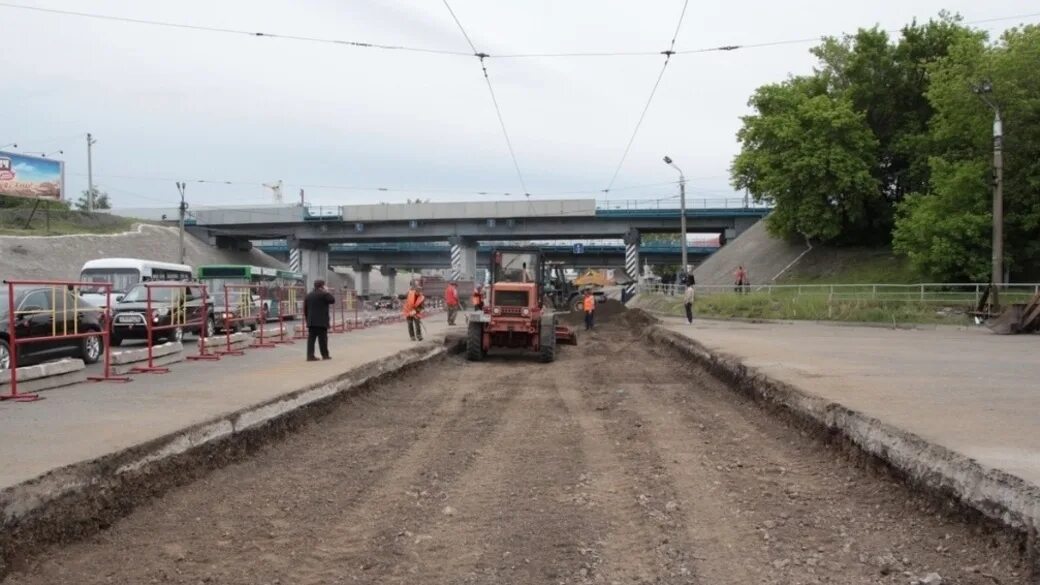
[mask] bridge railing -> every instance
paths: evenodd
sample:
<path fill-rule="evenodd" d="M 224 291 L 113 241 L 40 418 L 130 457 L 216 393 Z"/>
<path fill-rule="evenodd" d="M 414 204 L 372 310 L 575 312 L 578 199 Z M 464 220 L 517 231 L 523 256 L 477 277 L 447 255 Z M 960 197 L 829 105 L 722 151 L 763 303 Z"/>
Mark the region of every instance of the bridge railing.
<path fill-rule="evenodd" d="M 660 209 L 667 210 L 680 208 L 680 201 L 678 195 L 674 197 L 655 199 L 604 199 L 595 201 L 597 209 L 608 210 L 651 210 Z M 772 205 L 765 203 L 759 203 L 749 198 L 738 197 L 705 198 L 691 197 L 686 197 L 686 209 L 770 209 Z"/>
<path fill-rule="evenodd" d="M 976 307 L 988 287 L 986 283 L 930 283 L 908 284 L 880 284 L 812 284 L 792 285 L 774 284 L 750 285 L 740 289 L 735 285 L 695 285 L 696 295 L 745 294 L 778 299 L 823 298 L 829 301 L 876 301 L 952 305 Z M 1000 298 L 1003 303 L 1024 303 L 1040 292 L 1040 283 L 1013 283 L 1000 286 Z M 641 292 L 671 296 L 682 296 L 686 288 L 680 285 L 643 282 L 636 287 Z"/>

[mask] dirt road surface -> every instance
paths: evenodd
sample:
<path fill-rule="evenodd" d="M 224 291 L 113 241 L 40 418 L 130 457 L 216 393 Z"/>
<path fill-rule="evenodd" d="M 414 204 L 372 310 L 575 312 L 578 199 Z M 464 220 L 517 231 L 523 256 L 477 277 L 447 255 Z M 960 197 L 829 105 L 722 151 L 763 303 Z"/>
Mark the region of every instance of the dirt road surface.
<path fill-rule="evenodd" d="M 89 540 L 47 553 L 7 580 L 10 585 L 197 583 L 238 584 L 605 584 L 912 583 L 935 572 L 948 584 L 1026 584 L 1023 561 L 1010 539 L 957 518 L 898 484 L 847 461 L 839 452 L 778 421 L 663 348 L 648 346 L 638 338 L 639 320 L 629 312 L 582 336 L 578 347 L 561 347 L 559 361 L 545 366 L 526 356 L 493 356 L 478 365 L 453 357 L 386 383 L 252 457 L 166 494 Z"/>

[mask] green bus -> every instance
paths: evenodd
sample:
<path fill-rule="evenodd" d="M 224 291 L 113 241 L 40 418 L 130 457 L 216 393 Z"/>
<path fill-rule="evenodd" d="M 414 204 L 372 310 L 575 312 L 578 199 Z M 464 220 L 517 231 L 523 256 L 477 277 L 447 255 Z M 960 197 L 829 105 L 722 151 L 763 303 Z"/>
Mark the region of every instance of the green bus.
<path fill-rule="evenodd" d="M 275 300 L 278 296 L 277 288 L 288 286 L 303 286 L 304 278 L 302 274 L 290 271 L 272 268 L 246 265 L 205 265 L 197 268 L 197 277 L 205 285 L 210 296 L 223 298 L 226 285 L 259 285 L 253 296 L 259 310 L 269 320 L 277 320 L 280 316 L 281 305 Z"/>

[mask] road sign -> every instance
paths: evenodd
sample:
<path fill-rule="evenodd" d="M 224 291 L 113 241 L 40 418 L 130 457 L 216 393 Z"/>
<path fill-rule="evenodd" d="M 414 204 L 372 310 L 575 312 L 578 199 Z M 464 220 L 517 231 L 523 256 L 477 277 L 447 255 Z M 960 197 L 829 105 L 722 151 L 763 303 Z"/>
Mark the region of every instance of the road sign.
<path fill-rule="evenodd" d="M 573 246 L 573 253 L 576 254 L 583 254 L 584 252 L 584 245 L 581 243 L 575 243 Z"/>

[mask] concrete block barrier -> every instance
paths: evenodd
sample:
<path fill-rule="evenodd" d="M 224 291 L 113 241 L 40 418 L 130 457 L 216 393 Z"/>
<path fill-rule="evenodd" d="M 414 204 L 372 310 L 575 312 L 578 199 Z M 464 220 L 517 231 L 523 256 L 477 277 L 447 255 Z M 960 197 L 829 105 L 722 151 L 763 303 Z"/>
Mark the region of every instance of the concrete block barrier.
<path fill-rule="evenodd" d="M 250 332 L 237 332 L 230 335 L 231 350 L 241 350 L 252 346 L 255 340 L 254 334 Z M 219 351 L 227 349 L 227 336 L 221 335 L 205 339 L 205 347 L 208 352 Z"/>
<path fill-rule="evenodd" d="M 18 389 L 19 393 L 27 394 L 49 389 L 75 384 L 86 381 L 87 375 L 84 362 L 80 359 L 66 359 L 30 366 L 17 367 Z M 0 393 L 7 393 L 10 385 L 10 372 L 3 369 L 0 373 Z"/>
<path fill-rule="evenodd" d="M 148 348 L 143 346 L 138 348 L 126 349 L 112 352 L 111 359 L 112 372 L 118 375 L 128 374 L 135 368 L 146 364 L 148 359 Z M 184 360 L 183 346 L 182 342 L 166 342 L 152 348 L 154 366 L 163 366 L 179 362 Z"/>

